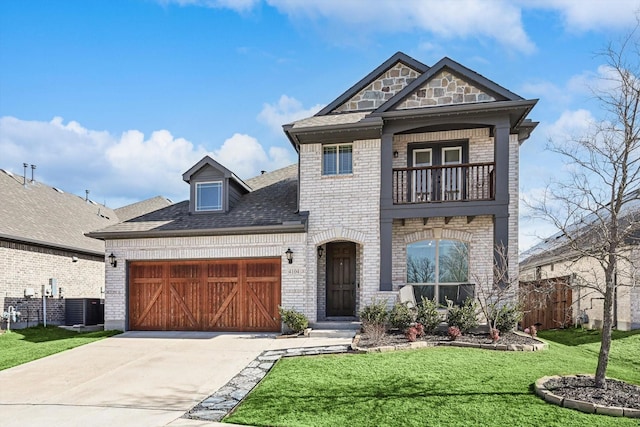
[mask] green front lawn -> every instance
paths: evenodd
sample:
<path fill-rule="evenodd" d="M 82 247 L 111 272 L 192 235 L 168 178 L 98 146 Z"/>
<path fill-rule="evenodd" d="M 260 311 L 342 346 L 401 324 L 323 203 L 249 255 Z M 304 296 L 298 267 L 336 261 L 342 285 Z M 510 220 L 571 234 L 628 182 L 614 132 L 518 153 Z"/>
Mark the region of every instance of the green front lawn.
<path fill-rule="evenodd" d="M 279 361 L 269 374 L 225 422 L 259 426 L 549 426 L 638 426 L 638 420 L 586 414 L 548 404 L 534 395 L 532 386 L 535 380 L 546 375 L 595 372 L 598 344 L 587 339 L 585 344 L 576 344 L 576 335 L 570 335 L 569 345 L 551 342 L 549 351 L 535 352 L 507 352 L 445 347 L 391 353 L 287 358 Z M 640 331 L 618 337 L 613 344 L 608 375 L 640 385 L 640 361 L 636 356 L 640 347 Z M 539 334 L 562 341 L 555 332 Z"/>
<path fill-rule="evenodd" d="M 120 333 L 120 331 L 74 332 L 53 326 L 46 327 L 37 326 L 29 328 L 16 330 L 0 335 L 0 370 L 5 369 L 76 347 Z"/>

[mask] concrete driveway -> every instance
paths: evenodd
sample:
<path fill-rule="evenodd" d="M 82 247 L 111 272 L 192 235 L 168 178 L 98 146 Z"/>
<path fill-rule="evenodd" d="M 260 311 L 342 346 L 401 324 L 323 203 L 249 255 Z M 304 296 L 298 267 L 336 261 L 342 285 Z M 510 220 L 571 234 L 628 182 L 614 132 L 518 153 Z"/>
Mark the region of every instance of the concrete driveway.
<path fill-rule="evenodd" d="M 263 351 L 284 348 L 347 344 L 351 339 L 339 338 L 313 338 L 275 339 L 271 334 L 233 334 L 177 332 L 127 332 L 122 334 L 57 354 L 0 372 L 0 425 L 4 427 L 23 426 L 173 426 L 203 426 L 212 424 L 180 418 L 184 413 L 225 384 Z"/>

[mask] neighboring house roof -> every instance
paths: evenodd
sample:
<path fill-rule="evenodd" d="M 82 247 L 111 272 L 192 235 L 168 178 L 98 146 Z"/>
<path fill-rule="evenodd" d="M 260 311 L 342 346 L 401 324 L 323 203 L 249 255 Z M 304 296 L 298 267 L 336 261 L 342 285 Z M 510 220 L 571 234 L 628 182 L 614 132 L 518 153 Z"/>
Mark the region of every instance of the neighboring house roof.
<path fill-rule="evenodd" d="M 95 202 L 36 181 L 32 182 L 27 179 L 26 186 L 22 177 L 0 169 L 0 238 L 18 242 L 97 255 L 104 255 L 104 243 L 88 237 L 84 234 L 119 222 L 118 210 L 123 213 L 146 213 L 161 205 L 166 206 L 169 202 L 163 198 L 156 198 L 141 202 L 115 210 Z"/>
<path fill-rule="evenodd" d="M 250 186 L 254 190 L 256 190 L 270 185 L 282 180 L 289 178 L 297 178 L 298 163 L 295 163 L 288 166 L 269 172 L 262 173 L 262 174 L 246 180 L 246 184 Z"/>
<path fill-rule="evenodd" d="M 87 234 L 91 237 L 102 239 L 204 235 L 219 235 L 282 232 L 305 232 L 307 214 L 297 213 L 297 177 L 288 177 L 272 184 L 243 195 L 237 202 L 233 209 L 226 213 L 212 213 L 190 214 L 187 200 L 142 216 Z M 281 173 L 281 169 L 273 173 Z M 262 175 L 264 181 L 268 179 Z"/>
<path fill-rule="evenodd" d="M 120 222 L 128 220 L 145 214 L 174 204 L 171 200 L 161 196 L 157 196 L 152 198 L 121 207 L 114 210 Z"/>
<path fill-rule="evenodd" d="M 521 254 L 519 266 L 523 269 L 533 266 L 540 266 L 559 261 L 575 258 L 576 253 L 564 232 L 560 231 L 548 237 Z M 629 226 L 634 227 L 629 229 L 631 232 L 626 240 L 627 244 L 636 245 L 640 244 L 640 191 L 631 194 L 621 208 L 619 221 L 624 227 Z M 602 210 L 587 216 L 577 223 L 566 228 L 572 235 L 587 242 L 602 241 L 602 239 L 596 235 L 603 222 L 609 218 L 607 210 L 603 208 Z M 583 247 L 591 247 L 586 245 Z"/>

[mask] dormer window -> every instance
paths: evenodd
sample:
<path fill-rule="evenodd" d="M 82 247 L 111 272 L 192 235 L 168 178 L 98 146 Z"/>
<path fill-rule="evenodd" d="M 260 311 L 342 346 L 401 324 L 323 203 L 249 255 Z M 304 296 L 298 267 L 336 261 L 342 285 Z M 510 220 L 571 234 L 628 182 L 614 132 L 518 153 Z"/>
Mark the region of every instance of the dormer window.
<path fill-rule="evenodd" d="M 223 209 L 223 187 L 221 181 L 217 181 L 213 182 L 200 182 L 196 183 L 196 211 L 219 211 Z"/>

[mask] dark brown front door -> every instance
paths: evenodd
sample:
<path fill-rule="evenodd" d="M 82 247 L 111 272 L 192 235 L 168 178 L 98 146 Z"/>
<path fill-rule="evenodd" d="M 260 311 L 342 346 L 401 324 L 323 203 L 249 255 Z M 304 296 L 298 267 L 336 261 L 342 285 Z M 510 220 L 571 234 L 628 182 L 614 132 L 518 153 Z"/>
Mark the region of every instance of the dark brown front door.
<path fill-rule="evenodd" d="M 355 255 L 355 244 L 349 242 L 327 243 L 327 316 L 355 316 L 355 311 L 356 280 Z"/>

